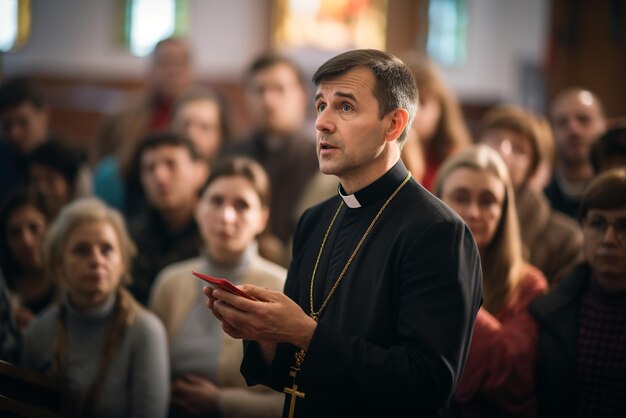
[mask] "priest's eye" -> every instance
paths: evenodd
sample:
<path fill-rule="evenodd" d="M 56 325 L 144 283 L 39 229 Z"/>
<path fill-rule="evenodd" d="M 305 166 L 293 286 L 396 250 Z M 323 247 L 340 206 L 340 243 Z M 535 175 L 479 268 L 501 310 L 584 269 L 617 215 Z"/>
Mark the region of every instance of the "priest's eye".
<path fill-rule="evenodd" d="M 343 112 L 349 112 L 353 110 L 352 106 L 351 105 L 347 103 L 343 103 L 340 107 L 340 110 Z"/>
<path fill-rule="evenodd" d="M 317 105 L 317 113 L 321 113 L 326 107 L 326 104 L 324 103 L 319 103 L 321 104 Z"/>

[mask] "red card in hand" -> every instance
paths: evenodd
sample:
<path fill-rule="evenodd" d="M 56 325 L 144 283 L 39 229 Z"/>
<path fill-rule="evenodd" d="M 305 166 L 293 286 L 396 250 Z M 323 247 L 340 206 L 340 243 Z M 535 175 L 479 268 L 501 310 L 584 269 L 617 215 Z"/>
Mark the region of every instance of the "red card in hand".
<path fill-rule="evenodd" d="M 255 298 L 238 288 L 226 279 L 222 278 L 218 278 L 199 273 L 195 271 L 191 273 L 205 281 L 211 286 L 215 288 L 220 288 L 225 290 L 229 292 L 243 297 L 252 300 L 256 300 Z"/>

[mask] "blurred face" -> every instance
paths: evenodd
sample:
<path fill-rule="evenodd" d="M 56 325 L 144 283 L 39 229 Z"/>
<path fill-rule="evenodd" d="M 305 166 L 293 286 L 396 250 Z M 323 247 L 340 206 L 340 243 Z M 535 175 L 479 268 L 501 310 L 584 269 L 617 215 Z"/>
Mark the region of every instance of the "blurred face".
<path fill-rule="evenodd" d="M 122 254 L 118 235 L 115 229 L 109 222 L 99 221 L 79 225 L 70 232 L 63 254 L 62 271 L 71 300 L 77 309 L 85 309 L 101 305 L 111 295 L 115 292 L 125 271 L 125 264 Z"/>
<path fill-rule="evenodd" d="M 197 100 L 185 104 L 176 114 L 173 121 L 173 128 L 177 131 L 183 133 L 193 141 L 199 153 L 207 160 L 213 160 L 217 154 L 222 142 L 220 120 L 220 113 L 218 105 L 214 102 L 206 100 Z"/>
<path fill-rule="evenodd" d="M 626 208 L 608 210 L 592 209 L 588 212 L 583 224 L 585 253 L 586 258 L 602 285 L 609 289 L 626 289 Z"/>
<path fill-rule="evenodd" d="M 51 213 L 54 214 L 58 213 L 63 206 L 71 200 L 71 188 L 62 174 L 53 168 L 43 165 L 37 164 L 33 164 L 30 169 L 30 181 L 38 192 L 42 194 Z"/>
<path fill-rule="evenodd" d="M 515 190 L 519 190 L 527 181 L 533 158 L 533 151 L 530 139 L 526 136 L 520 133 L 505 129 L 490 129 L 480 141 L 489 146 L 498 152 L 507 166 Z"/>
<path fill-rule="evenodd" d="M 207 188 L 198 203 L 196 218 L 209 253 L 216 261 L 226 263 L 236 261 L 246 249 L 265 228 L 268 217 L 268 209 L 263 206 L 259 197 L 252 185 L 246 178 L 239 176 L 226 176 L 215 179 Z"/>
<path fill-rule="evenodd" d="M 260 71 L 251 78 L 247 91 L 248 105 L 256 125 L 261 129 L 271 133 L 283 134 L 291 132 L 300 128 L 304 122 L 305 117 L 307 100 L 306 93 L 293 69 L 288 64 L 278 64 Z"/>
<path fill-rule="evenodd" d="M 320 170 L 323 174 L 331 174 L 339 177 L 344 187 L 350 183 L 358 183 L 360 179 L 370 177 L 382 154 L 386 145 L 385 132 L 389 122 L 387 116 L 380 120 L 378 103 L 373 94 L 375 78 L 369 69 L 357 67 L 338 77 L 321 82 L 317 88 L 315 104 L 317 112 L 317 118 L 315 124 L 317 132 L 317 152 Z M 356 190 L 348 190 L 349 194 Z"/>
<path fill-rule="evenodd" d="M 149 201 L 151 205 L 160 211 L 174 210 L 194 205 L 196 200 L 196 194 L 204 178 L 200 163 L 192 159 L 186 147 L 163 145 L 148 150 L 143 153 L 141 160 L 141 180 Z"/>
<path fill-rule="evenodd" d="M 435 133 L 441 117 L 442 110 L 439 100 L 432 93 L 425 89 L 419 92 L 419 106 L 412 126 L 415 127 L 418 137 L 422 143 L 428 143 Z"/>
<path fill-rule="evenodd" d="M 160 94 L 173 99 L 178 97 L 190 87 L 192 81 L 190 57 L 187 47 L 183 42 L 175 41 L 171 41 L 161 44 L 152 57 L 152 65 L 150 73 L 152 87 Z"/>
<path fill-rule="evenodd" d="M 558 158 L 566 165 L 580 165 L 588 162 L 590 148 L 593 143 L 604 131 L 606 127 L 606 122 L 600 111 L 599 105 L 591 93 L 584 91 L 572 93 L 558 99 L 552 107 L 552 121 Z"/>
<path fill-rule="evenodd" d="M 44 107 L 40 109 L 28 102 L 23 103 L 5 110 L 0 117 L 3 129 L 8 140 L 19 152 L 26 154 L 33 150 L 36 146 L 44 142 L 48 133 L 48 109 Z"/>
<path fill-rule="evenodd" d="M 40 268 L 42 264 L 40 252 L 40 246 L 46 231 L 47 223 L 44 214 L 34 207 L 30 205 L 26 205 L 16 209 L 8 218 L 6 229 L 6 241 L 9 249 L 16 262 L 25 270 L 31 270 Z"/>
<path fill-rule="evenodd" d="M 505 196 L 505 186 L 495 175 L 489 172 L 476 170 L 468 168 L 459 168 L 451 173 L 444 182 L 441 199 L 464 220 L 472 232 L 480 251 L 484 251 L 489 245 L 494 237 L 502 215 Z"/>

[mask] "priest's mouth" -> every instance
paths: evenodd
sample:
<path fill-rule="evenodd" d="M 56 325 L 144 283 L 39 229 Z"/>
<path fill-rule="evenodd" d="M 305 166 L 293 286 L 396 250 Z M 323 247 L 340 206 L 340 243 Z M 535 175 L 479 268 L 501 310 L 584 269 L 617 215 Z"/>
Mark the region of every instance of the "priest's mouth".
<path fill-rule="evenodd" d="M 338 148 L 334 146 L 333 146 L 326 142 L 321 142 L 320 145 L 320 150 L 330 150 Z"/>

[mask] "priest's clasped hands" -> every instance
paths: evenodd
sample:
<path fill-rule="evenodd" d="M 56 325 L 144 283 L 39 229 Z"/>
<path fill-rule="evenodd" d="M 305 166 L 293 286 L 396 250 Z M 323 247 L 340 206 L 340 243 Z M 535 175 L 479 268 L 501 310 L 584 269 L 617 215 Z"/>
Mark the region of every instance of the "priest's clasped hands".
<path fill-rule="evenodd" d="M 253 285 L 243 285 L 238 287 L 258 300 L 250 300 L 221 289 L 214 289 L 206 286 L 203 291 L 208 298 L 206 305 L 221 323 L 224 331 L 233 338 L 256 341 L 260 344 L 266 360 L 271 360 L 277 343 L 288 343 L 305 350 L 307 349 L 317 325 L 316 321 L 304 312 L 300 306 L 281 292 L 273 291 Z"/>

